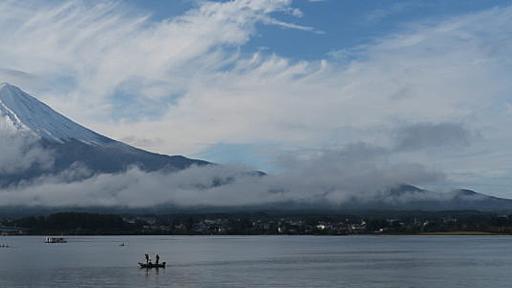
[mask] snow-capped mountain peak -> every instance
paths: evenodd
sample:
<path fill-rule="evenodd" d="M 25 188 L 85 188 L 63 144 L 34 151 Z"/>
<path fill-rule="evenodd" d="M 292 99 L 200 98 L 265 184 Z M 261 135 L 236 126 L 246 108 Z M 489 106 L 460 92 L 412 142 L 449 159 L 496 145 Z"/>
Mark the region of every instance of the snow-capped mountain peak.
<path fill-rule="evenodd" d="M 76 123 L 55 111 L 47 105 L 41 102 L 15 86 L 3 82 L 0 86 L 0 132 L 6 132 L 6 135 L 33 135 L 37 139 L 30 139 L 27 146 L 19 149 L 31 149 L 35 146 L 37 154 L 44 150 L 52 161 L 51 168 L 39 166 L 39 162 L 35 162 L 27 169 L 4 175 L 0 170 L 0 187 L 39 176 L 45 174 L 60 173 L 74 167 L 84 167 L 94 175 L 98 173 L 115 173 L 125 171 L 130 167 L 136 166 L 145 171 L 154 171 L 164 169 L 171 171 L 185 169 L 193 165 L 207 165 L 209 162 L 187 158 L 179 155 L 170 156 L 149 152 L 103 136 Z M 19 145 L 25 145 L 22 140 Z"/>
<path fill-rule="evenodd" d="M 39 137 L 48 141 L 62 143 L 72 140 L 76 140 L 81 142 L 98 145 L 112 142 L 113 140 L 96 133 L 72 121 L 17 87 L 8 83 L 0 83 L 0 121 L 4 122 L 3 124 L 15 129 L 27 131 Z"/>

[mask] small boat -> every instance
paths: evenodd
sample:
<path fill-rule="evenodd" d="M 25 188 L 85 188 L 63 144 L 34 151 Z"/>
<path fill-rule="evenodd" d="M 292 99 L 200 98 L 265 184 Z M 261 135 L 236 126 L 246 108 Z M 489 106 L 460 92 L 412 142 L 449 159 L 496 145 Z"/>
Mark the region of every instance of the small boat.
<path fill-rule="evenodd" d="M 63 238 L 65 237 L 53 237 L 49 236 L 47 237 L 46 237 L 44 242 L 47 243 L 67 243 L 67 241 Z"/>
<path fill-rule="evenodd" d="M 139 262 L 140 268 L 150 269 L 154 268 L 158 269 L 159 268 L 165 268 L 166 266 L 166 262 L 158 263 L 160 264 L 152 263 L 143 263 Z"/>

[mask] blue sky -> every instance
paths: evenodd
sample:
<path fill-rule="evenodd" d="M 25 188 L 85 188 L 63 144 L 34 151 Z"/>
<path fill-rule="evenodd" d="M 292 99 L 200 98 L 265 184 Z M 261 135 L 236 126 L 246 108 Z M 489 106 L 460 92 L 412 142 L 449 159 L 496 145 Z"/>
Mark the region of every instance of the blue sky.
<path fill-rule="evenodd" d="M 202 158 L 216 162 L 244 165 L 276 173 L 289 169 L 290 164 L 311 159 L 325 159 L 325 155 L 345 155 L 355 147 L 367 147 L 370 154 L 380 150 L 378 165 L 408 163 L 421 168 L 414 178 L 418 185 L 442 187 L 467 187 L 497 195 L 511 195 L 512 157 L 509 147 L 512 143 L 508 125 L 512 119 L 512 85 L 508 77 L 512 72 L 512 1 L 311 1 L 301 0 L 171 1 L 53 1 L 0 2 L 0 30 L 5 31 L 0 46 L 0 80 L 18 85 L 69 117 L 106 135 L 152 151 Z M 419 177 L 421 171 L 434 171 L 442 177 Z"/>
<path fill-rule="evenodd" d="M 316 1 L 302 0 L 293 2 L 293 7 L 301 10 L 303 15 L 298 18 L 291 15 L 281 15 L 280 19 L 312 28 L 325 33 L 309 33 L 298 30 L 285 29 L 259 24 L 257 28 L 257 33 L 243 48 L 245 53 L 252 53 L 261 49 L 297 60 L 310 60 L 328 57 L 332 51 L 347 49 L 353 49 L 360 45 L 366 45 L 378 38 L 405 29 L 410 25 L 435 23 L 454 16 L 477 12 L 487 9 L 510 5 L 511 1 L 499 0 L 480 0 L 476 1 L 442 0 L 422 1 L 418 0 L 404 1 L 389 0 L 379 1 L 364 0 L 358 1 L 350 1 L 324 0 Z M 197 6 L 200 1 L 188 0 L 165 1 L 153 0 L 128 0 L 130 4 L 150 14 L 156 21 L 176 17 Z"/>
<path fill-rule="evenodd" d="M 360 45 L 365 45 L 381 37 L 403 29 L 407 29 L 407 25 L 415 25 L 419 23 L 437 22 L 448 17 L 481 10 L 502 4 L 509 1 L 371 1 L 367 0 L 359 1 L 342 1 L 329 0 L 320 2 L 298 1 L 295 6 L 305 13 L 301 19 L 289 19 L 325 32 L 321 34 L 309 33 L 304 33 L 300 31 L 288 31 L 271 27 L 262 27 L 260 35 L 249 43 L 250 49 L 258 49 L 258 47 L 268 47 L 271 51 L 297 59 L 316 59 L 326 57 L 330 52 L 345 49 L 349 50 Z"/>

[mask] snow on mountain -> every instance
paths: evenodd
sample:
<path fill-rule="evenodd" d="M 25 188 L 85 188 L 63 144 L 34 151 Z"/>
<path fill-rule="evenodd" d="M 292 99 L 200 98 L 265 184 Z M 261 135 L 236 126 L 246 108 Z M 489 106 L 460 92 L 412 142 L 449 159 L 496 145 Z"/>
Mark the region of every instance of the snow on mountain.
<path fill-rule="evenodd" d="M 185 169 L 193 165 L 205 165 L 209 162 L 187 158 L 179 155 L 171 156 L 149 152 L 103 136 L 74 122 L 15 86 L 3 82 L 0 86 L 0 132 L 8 132 L 4 137 L 15 135 L 25 139 L 27 135 L 31 135 L 28 147 L 18 147 L 21 154 L 27 154 L 28 148 L 36 147 L 38 151 L 45 150 L 54 157 L 49 161 L 52 167 L 48 170 L 48 165 L 42 165 L 36 161 L 31 165 L 27 165 L 25 170 L 15 174 L 2 174 L 0 168 L 0 186 L 28 179 L 50 173 L 59 173 L 77 166 L 85 167 L 93 173 L 115 173 L 125 171 L 128 167 L 136 165 L 141 169 L 147 171 L 154 171 L 164 169 L 171 171 Z M 19 141 L 15 143 L 24 143 L 27 141 Z"/>
<path fill-rule="evenodd" d="M 18 87 L 5 83 L 0 83 L 0 116 L 5 119 L 7 124 L 17 129 L 31 132 L 35 135 L 46 140 L 61 143 L 74 139 L 84 143 L 95 144 L 99 145 L 108 143 L 114 141 L 98 134 L 74 122 L 55 111 L 51 108 L 23 91 Z"/>

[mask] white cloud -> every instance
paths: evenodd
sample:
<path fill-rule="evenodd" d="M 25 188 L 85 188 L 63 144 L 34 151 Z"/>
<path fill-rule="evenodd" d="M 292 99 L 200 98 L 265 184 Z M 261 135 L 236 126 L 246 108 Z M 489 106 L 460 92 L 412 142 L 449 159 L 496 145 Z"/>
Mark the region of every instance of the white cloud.
<path fill-rule="evenodd" d="M 14 1 L 3 2 L 0 7 L 2 34 L 2 43 L 0 47 L 0 57 L 2 69 L 23 71 L 44 79 L 51 90 L 38 92 L 56 93 L 46 95 L 47 99 L 60 108 L 81 118 L 90 117 L 94 114 L 107 115 L 111 112 L 110 98 L 118 86 L 128 81 L 139 81 L 139 86 L 133 93 L 143 98 L 165 96 L 180 92 L 187 87 L 186 79 L 193 76 L 199 67 L 205 72 L 217 68 L 226 60 L 221 47 L 235 47 L 247 42 L 254 31 L 254 24 L 259 23 L 277 25 L 289 28 L 309 30 L 309 28 L 273 19 L 270 14 L 276 12 L 287 13 L 290 0 L 266 0 L 248 1 L 240 0 L 222 3 L 204 2 L 196 9 L 174 19 L 157 22 L 150 21 L 147 15 L 139 15 L 117 3 L 103 2 L 96 4 L 74 1 L 54 5 L 35 2 L 21 3 Z M 3 75 L 29 88 L 35 88 L 21 78 Z M 94 109 L 92 113 L 84 111 L 83 106 Z M 64 103 L 59 103 L 62 96 L 68 100 Z M 52 83 L 61 87 L 51 87 Z"/>
<path fill-rule="evenodd" d="M 37 141 L 38 139 L 34 136 L 30 134 L 13 130 L 12 128 L 6 125 L 5 119 L 0 119 L 0 174 L 4 177 L 11 175 L 25 172 L 32 168 L 45 171 L 53 166 L 53 159 L 52 152 L 43 148 Z M 0 186 L 1 184 L 4 179 L 0 179 Z"/>

